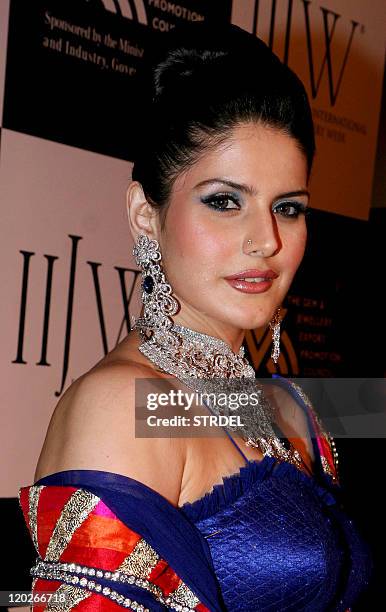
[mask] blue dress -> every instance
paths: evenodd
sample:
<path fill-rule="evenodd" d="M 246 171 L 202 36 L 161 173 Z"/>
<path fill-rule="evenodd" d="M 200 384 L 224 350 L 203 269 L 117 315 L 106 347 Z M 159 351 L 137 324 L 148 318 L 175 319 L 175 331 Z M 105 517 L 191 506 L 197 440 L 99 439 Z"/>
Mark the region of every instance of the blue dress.
<path fill-rule="evenodd" d="M 215 485 L 212 491 L 196 501 L 184 504 L 180 509 L 206 539 L 209 545 L 215 572 L 220 584 L 227 610 L 243 612 L 317 612 L 350 610 L 360 593 L 367 587 L 373 568 L 373 561 L 369 547 L 339 502 L 340 485 L 334 483 L 329 475 L 325 473 L 314 437 L 312 439 L 316 459 L 313 478 L 287 462 L 280 462 L 266 454 L 262 460 L 249 460 L 225 429 L 246 463 L 236 474 L 223 478 L 223 484 Z M 301 398 L 296 398 L 301 406 Z"/>

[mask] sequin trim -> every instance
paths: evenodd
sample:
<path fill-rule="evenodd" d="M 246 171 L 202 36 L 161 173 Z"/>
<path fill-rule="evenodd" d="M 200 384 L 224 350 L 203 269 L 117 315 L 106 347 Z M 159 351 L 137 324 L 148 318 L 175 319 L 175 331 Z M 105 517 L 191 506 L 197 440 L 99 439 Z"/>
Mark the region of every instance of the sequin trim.
<path fill-rule="evenodd" d="M 117 570 L 123 573 L 131 574 L 139 578 L 148 578 L 152 570 L 158 562 L 160 557 L 152 547 L 142 538 L 136 545 L 135 547 L 128 557 L 127 556 Z"/>
<path fill-rule="evenodd" d="M 181 612 L 195 612 L 194 608 L 201 602 L 184 583 L 180 583 L 175 592 L 165 597 L 162 593 L 161 588 L 147 580 L 118 571 L 107 571 L 87 566 L 83 566 L 73 563 L 49 562 L 38 559 L 35 566 L 31 567 L 30 574 L 47 580 L 60 580 L 67 584 L 78 585 L 84 589 L 101 594 L 105 596 L 126 608 L 130 608 L 139 612 L 150 612 L 148 608 L 144 608 L 141 604 L 122 595 L 113 589 L 102 585 L 98 582 L 98 578 L 129 584 L 134 584 L 151 592 L 160 603 L 164 604 L 167 608 Z"/>
<path fill-rule="evenodd" d="M 32 540 L 37 553 L 40 554 L 38 541 L 37 528 L 37 518 L 38 506 L 41 493 L 45 486 L 34 486 L 29 489 L 29 505 L 28 516 L 31 534 Z"/>
<path fill-rule="evenodd" d="M 117 603 L 123 607 L 142 612 L 151 612 L 146 608 L 134 600 L 125 597 L 113 589 L 102 585 L 94 580 L 90 580 L 85 577 L 80 577 L 63 571 L 59 568 L 67 564 L 38 562 L 35 567 L 31 568 L 30 573 L 46 580 L 59 580 L 65 583 L 54 593 L 59 594 L 59 589 L 63 587 L 66 600 L 63 604 L 63 608 L 58 608 L 63 612 L 70 610 L 80 601 L 90 596 L 94 593 L 102 595 Z M 75 597 L 79 595 L 81 596 L 76 602 Z M 64 590 L 65 586 L 69 590 Z M 53 609 L 57 610 L 56 605 Z M 69 597 L 70 601 L 66 598 Z M 75 587 L 74 585 L 80 585 Z"/>
<path fill-rule="evenodd" d="M 321 456 L 321 461 L 324 472 L 326 473 L 333 478 L 335 478 L 330 466 L 327 460 L 324 456 Z"/>
<path fill-rule="evenodd" d="M 70 541 L 74 533 L 84 521 L 100 500 L 97 496 L 83 489 L 79 489 L 74 492 L 66 503 L 52 533 L 47 549 L 45 557 L 46 561 L 54 561 L 58 560 Z"/>
<path fill-rule="evenodd" d="M 174 599 L 179 603 L 190 608 L 194 609 L 200 602 L 198 598 L 194 594 L 188 586 L 183 582 L 181 582 L 176 589 L 173 594 Z"/>

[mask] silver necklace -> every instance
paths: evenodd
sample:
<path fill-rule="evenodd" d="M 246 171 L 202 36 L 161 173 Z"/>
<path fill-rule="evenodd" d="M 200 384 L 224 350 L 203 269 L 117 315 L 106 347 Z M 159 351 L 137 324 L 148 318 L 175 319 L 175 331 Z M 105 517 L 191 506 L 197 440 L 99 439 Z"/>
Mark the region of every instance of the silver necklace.
<path fill-rule="evenodd" d="M 259 398 L 257 403 L 239 406 L 237 410 L 242 426 L 226 425 L 226 429 L 239 432 L 246 445 L 258 448 L 263 455 L 273 456 L 280 461 L 286 461 L 294 464 L 300 468 L 303 464 L 301 456 L 291 443 L 289 450 L 284 446 L 274 431 L 275 411 L 265 395 L 262 384 L 257 381 L 254 370 L 244 355 L 244 346 L 236 354 L 225 341 L 178 324 L 173 324 L 164 335 L 160 333 L 149 335 L 149 330 L 144 321 L 137 321 L 136 328 L 140 331 L 141 341 L 139 351 L 162 370 L 174 376 L 189 388 L 200 394 L 204 394 L 207 399 L 203 402 L 213 414 L 228 416 L 233 413 L 228 404 L 219 405 L 207 398 L 220 394 L 253 394 Z"/>

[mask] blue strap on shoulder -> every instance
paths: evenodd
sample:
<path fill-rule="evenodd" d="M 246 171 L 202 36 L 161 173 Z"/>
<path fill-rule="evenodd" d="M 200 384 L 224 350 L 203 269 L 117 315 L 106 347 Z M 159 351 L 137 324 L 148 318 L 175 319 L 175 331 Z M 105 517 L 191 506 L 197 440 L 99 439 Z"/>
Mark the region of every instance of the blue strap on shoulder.
<path fill-rule="evenodd" d="M 247 464 L 248 464 L 249 460 L 235 441 L 229 432 L 225 427 L 226 426 L 222 426 L 225 432 L 228 436 L 231 441 L 242 456 Z M 203 404 L 214 414 L 215 414 L 211 407 L 203 400 Z"/>

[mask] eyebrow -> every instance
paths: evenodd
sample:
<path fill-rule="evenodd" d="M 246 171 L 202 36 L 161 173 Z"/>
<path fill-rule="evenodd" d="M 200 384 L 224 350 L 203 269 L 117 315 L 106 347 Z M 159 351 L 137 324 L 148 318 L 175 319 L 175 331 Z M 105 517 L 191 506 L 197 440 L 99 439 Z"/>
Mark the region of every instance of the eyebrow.
<path fill-rule="evenodd" d="M 236 183 L 232 181 L 226 179 L 218 178 L 212 178 L 199 182 L 195 187 L 195 189 L 202 186 L 217 183 L 221 183 L 227 185 L 244 193 L 251 196 L 256 196 L 258 192 L 252 187 L 248 185 Z M 305 189 L 300 189 L 302 190 L 297 190 L 280 194 L 277 195 L 275 199 L 298 196 L 302 195 L 306 195 L 310 198 L 310 192 Z"/>

